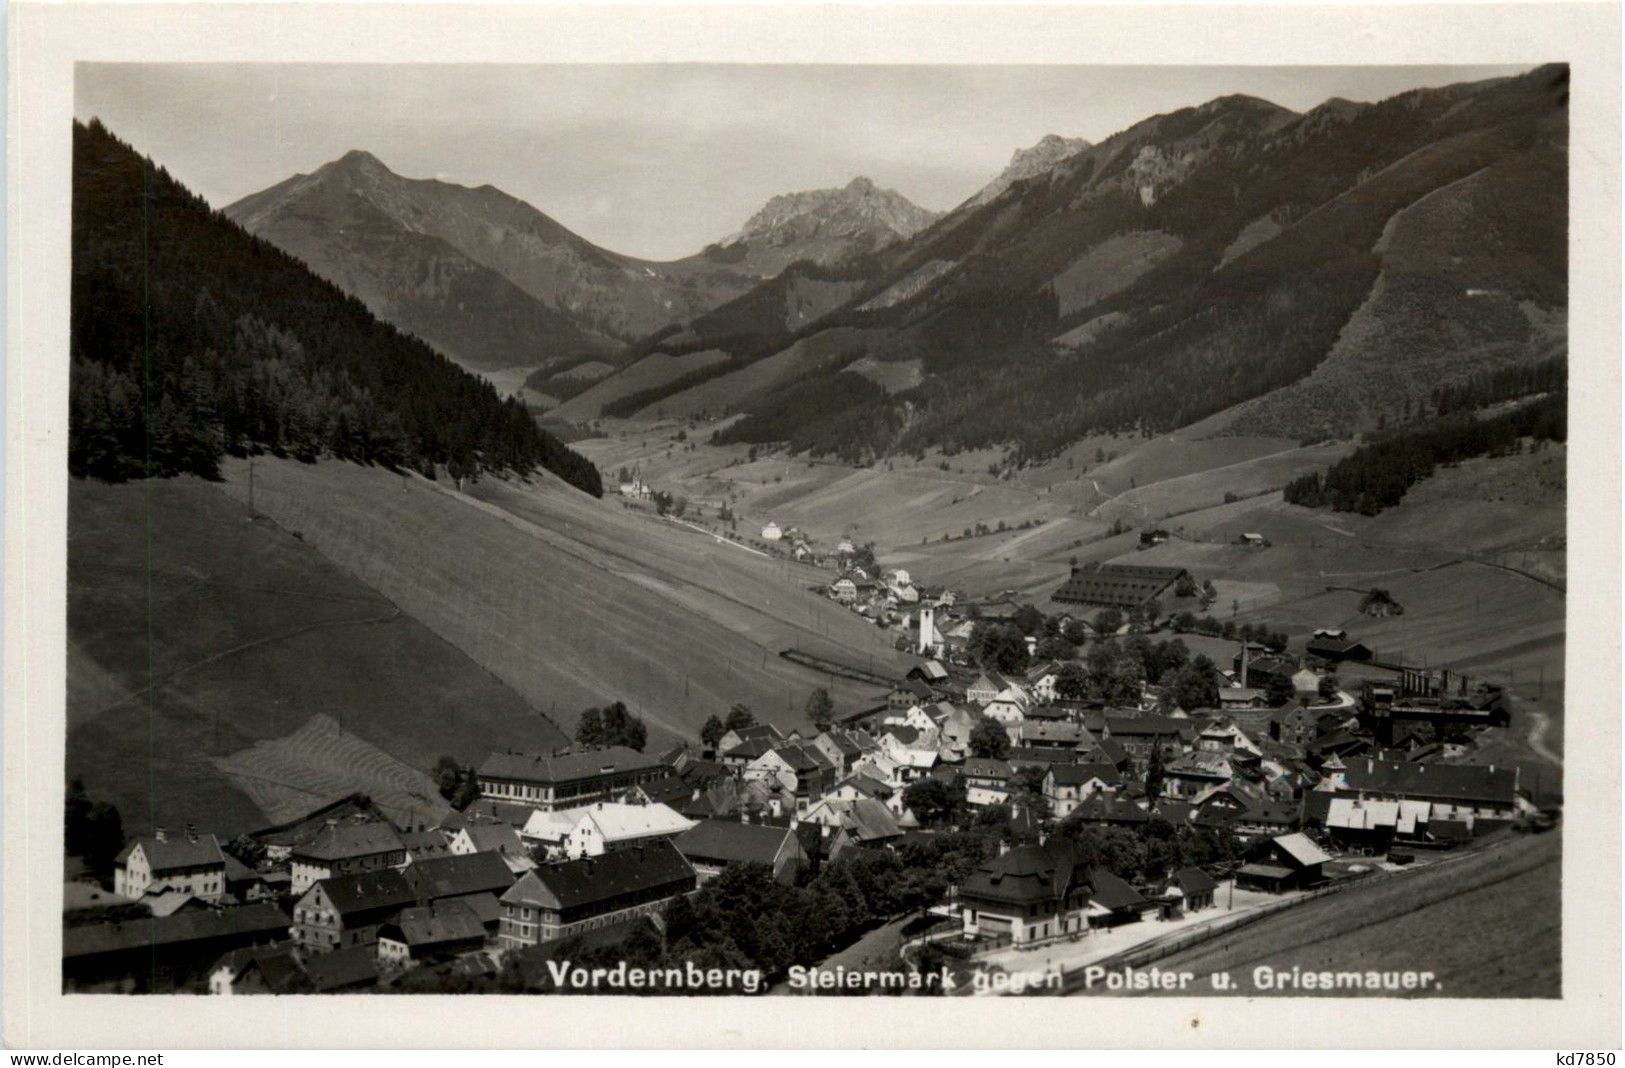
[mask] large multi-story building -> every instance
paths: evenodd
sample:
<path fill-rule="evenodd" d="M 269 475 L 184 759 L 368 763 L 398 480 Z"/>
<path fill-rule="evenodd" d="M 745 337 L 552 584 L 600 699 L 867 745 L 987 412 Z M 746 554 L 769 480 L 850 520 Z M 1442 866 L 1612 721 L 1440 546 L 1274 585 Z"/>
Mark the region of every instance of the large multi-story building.
<path fill-rule="evenodd" d="M 625 793 L 635 787 L 669 774 L 670 769 L 652 758 L 624 747 L 610 747 L 598 750 L 547 754 L 504 752 L 492 753 L 477 771 L 482 797 L 499 801 L 514 802 L 548 810 L 580 807 Z"/>
<path fill-rule="evenodd" d="M 501 896 L 500 944 L 505 948 L 517 948 L 566 937 L 636 916 L 659 912 L 671 900 L 696 888 L 696 871 L 668 839 L 657 840 L 601 856 L 542 866 L 526 874 Z"/>
<path fill-rule="evenodd" d="M 168 834 L 163 828 L 157 828 L 153 835 L 133 838 L 115 859 L 114 890 L 119 896 L 134 899 L 166 890 L 178 890 L 205 901 L 215 901 L 226 893 L 225 857 L 214 835 L 199 835 L 191 832 L 178 836 Z"/>

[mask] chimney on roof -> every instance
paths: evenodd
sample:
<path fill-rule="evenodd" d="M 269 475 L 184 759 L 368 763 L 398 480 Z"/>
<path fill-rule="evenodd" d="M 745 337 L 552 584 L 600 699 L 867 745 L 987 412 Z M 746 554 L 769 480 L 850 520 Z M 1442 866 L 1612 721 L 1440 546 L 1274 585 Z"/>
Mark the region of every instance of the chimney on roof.
<path fill-rule="evenodd" d="M 165 828 L 161 826 L 154 827 L 154 839 L 158 842 L 167 842 L 167 832 Z"/>

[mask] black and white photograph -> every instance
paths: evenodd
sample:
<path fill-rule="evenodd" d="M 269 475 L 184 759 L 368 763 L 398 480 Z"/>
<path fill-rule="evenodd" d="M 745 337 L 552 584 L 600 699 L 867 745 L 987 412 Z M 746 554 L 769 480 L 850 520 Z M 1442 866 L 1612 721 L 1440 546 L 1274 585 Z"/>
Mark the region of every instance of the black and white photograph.
<path fill-rule="evenodd" d="M 36 805 L 61 795 L 60 915 L 34 901 L 30 923 L 61 928 L 57 995 L 149 999 L 374 995 L 823 998 L 960 999 L 1200 999 L 1218 1009 L 1277 998 L 1556 1002 L 1584 993 L 1566 962 L 1575 849 L 1564 765 L 1576 737 L 1617 739 L 1619 708 L 1572 707 L 1569 676 L 1619 668 L 1570 657 L 1571 393 L 1588 392 L 1571 366 L 1571 132 L 1572 56 L 1470 63 L 542 62 L 76 60 L 61 138 L 69 172 L 57 468 L 30 472 L 66 498 L 61 709 L 58 765 L 30 773 Z"/>

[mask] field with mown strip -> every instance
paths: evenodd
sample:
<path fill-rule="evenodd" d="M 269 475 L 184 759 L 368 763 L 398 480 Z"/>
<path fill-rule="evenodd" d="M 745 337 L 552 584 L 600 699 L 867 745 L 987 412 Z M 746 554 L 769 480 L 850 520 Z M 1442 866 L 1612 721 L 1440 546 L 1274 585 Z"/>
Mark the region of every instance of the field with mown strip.
<path fill-rule="evenodd" d="M 804 726 L 802 710 L 812 688 L 828 685 L 840 710 L 875 699 L 876 689 L 787 663 L 776 654 L 790 646 L 885 673 L 901 673 L 909 663 L 877 628 L 808 589 L 828 573 L 770 559 L 696 531 L 575 492 L 550 478 L 531 484 L 487 480 L 470 486 L 468 495 L 418 477 L 349 465 L 261 461 L 255 467 L 256 504 L 451 643 L 569 730 L 583 708 L 620 698 L 648 722 L 652 746 L 676 738 L 694 739 L 703 720 L 743 701 L 764 718 L 787 726 Z M 224 489 L 238 499 L 246 495 L 246 464 L 228 464 Z"/>
<path fill-rule="evenodd" d="M 1189 970 L 1201 977 L 1227 970 L 1237 984 L 1232 993 L 1242 996 L 1360 996 L 1363 991 L 1267 990 L 1254 983 L 1254 969 L 1325 971 L 1433 971 L 1438 985 L 1422 997 L 1561 997 L 1561 831 L 1541 835 L 1521 836 L 1510 833 L 1472 854 L 1307 902 L 1228 935 L 1179 952 L 1155 963 L 1161 970 Z"/>
<path fill-rule="evenodd" d="M 302 790 L 316 803 L 347 793 L 429 768 L 442 753 L 476 761 L 496 746 L 557 745 L 562 735 L 513 691 L 370 587 L 323 557 L 313 545 L 228 498 L 218 486 L 191 477 L 113 485 L 74 479 L 69 489 L 67 775 L 83 779 L 92 797 L 117 804 L 129 831 L 188 822 L 226 835 L 272 822 L 266 798 Z M 388 771 L 364 761 L 349 769 L 321 746 L 290 749 L 275 769 L 263 765 L 253 788 L 217 764 L 263 741 L 293 735 L 323 714 L 341 724 L 349 739 L 399 766 Z"/>

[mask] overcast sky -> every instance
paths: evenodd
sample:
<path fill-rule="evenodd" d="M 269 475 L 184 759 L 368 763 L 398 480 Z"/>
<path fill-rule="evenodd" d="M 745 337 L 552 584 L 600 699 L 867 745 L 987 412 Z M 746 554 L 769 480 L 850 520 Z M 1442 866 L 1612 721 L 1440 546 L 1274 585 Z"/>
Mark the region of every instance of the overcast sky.
<path fill-rule="evenodd" d="M 82 120 L 94 116 L 218 207 L 359 148 L 370 151 L 397 173 L 474 185 L 491 184 L 525 200 L 579 234 L 614 251 L 655 259 L 683 257 L 731 233 L 774 194 L 840 185 L 862 174 L 928 208 L 944 211 L 970 196 L 1003 168 L 1013 151 L 1052 133 L 1097 141 L 1146 117 L 1233 93 L 1249 93 L 1302 112 L 1333 96 L 1370 101 L 1410 89 L 1517 73 L 1519 68 L 1349 67 L 1302 68 L 664 65 L 656 66 L 502 66 L 191 64 L 80 64 L 74 109 Z"/>

